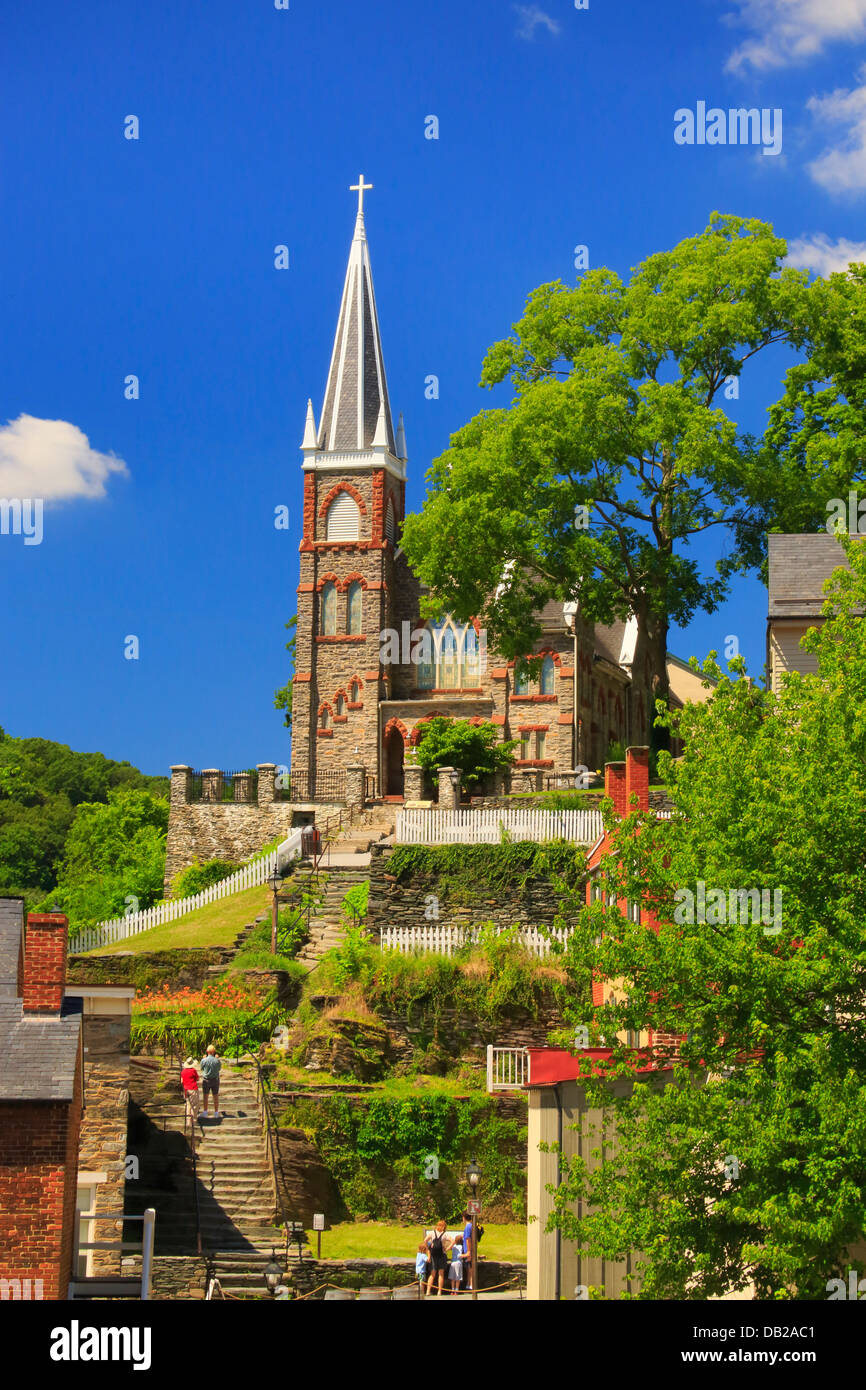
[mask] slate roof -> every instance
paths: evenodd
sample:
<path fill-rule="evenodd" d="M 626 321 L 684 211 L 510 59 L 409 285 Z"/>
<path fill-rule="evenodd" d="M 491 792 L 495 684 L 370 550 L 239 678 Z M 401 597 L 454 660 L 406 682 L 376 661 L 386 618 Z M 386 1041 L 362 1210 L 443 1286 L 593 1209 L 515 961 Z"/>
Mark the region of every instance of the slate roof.
<path fill-rule="evenodd" d="M 24 921 L 23 903 L 21 899 L 0 898 L 0 1102 L 30 1100 L 71 1100 L 73 1096 L 81 1026 L 81 999 L 66 999 L 60 1015 L 24 1015 L 21 1000 L 16 993 L 18 952 Z"/>
<path fill-rule="evenodd" d="M 359 212 L 352 243 L 318 435 L 319 449 L 327 451 L 352 451 L 369 449 L 376 431 L 380 408 L 384 404 L 387 449 L 396 457 L 395 441 L 363 213 Z"/>
<path fill-rule="evenodd" d="M 769 534 L 769 618 L 820 617 L 826 596 L 822 591 L 824 582 L 837 567 L 849 567 L 844 552 L 837 539 L 825 533 L 787 535 Z"/>

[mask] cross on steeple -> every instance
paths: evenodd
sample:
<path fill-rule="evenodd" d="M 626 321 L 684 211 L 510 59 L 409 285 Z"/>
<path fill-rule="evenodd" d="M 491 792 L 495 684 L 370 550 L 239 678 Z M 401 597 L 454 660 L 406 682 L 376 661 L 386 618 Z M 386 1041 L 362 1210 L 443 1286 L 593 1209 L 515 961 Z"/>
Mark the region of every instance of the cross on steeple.
<path fill-rule="evenodd" d="M 364 192 L 373 189 L 373 184 L 365 184 L 363 173 L 359 177 L 359 184 L 350 186 L 350 191 L 359 191 L 359 206 L 358 211 L 361 216 L 363 215 L 363 200 Z"/>

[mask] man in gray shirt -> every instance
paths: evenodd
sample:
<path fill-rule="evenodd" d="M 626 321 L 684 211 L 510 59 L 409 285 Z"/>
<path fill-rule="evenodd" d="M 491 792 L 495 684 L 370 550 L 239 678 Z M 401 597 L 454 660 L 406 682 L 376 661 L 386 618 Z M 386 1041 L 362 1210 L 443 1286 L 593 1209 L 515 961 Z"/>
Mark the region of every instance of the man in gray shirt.
<path fill-rule="evenodd" d="M 208 1099 L 212 1093 L 214 1100 L 214 1118 L 221 1118 L 219 1107 L 219 1092 L 221 1061 L 217 1055 L 215 1045 L 209 1045 L 200 1065 L 202 1076 L 202 1093 L 204 1105 L 204 1115 L 208 1114 Z"/>

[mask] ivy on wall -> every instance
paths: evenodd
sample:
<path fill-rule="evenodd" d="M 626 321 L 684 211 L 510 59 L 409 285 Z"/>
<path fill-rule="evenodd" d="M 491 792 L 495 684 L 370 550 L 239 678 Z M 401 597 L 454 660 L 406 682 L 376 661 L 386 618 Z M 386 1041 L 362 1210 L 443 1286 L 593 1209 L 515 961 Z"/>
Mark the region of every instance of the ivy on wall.
<path fill-rule="evenodd" d="M 494 1101 L 484 1093 L 462 1097 L 433 1094 L 405 1099 L 381 1097 L 354 1101 L 338 1095 L 294 1098 L 280 1118 L 280 1127 L 301 1128 L 313 1139 L 340 1192 L 345 1205 L 354 1218 L 382 1219 L 392 1215 L 394 1182 L 400 1180 L 429 1197 L 429 1213 L 457 1222 L 466 1199 L 464 1168 L 474 1158 L 482 1168 L 485 1202 L 509 1199 L 517 1216 L 525 1215 L 525 1178 L 526 1128 L 522 1121 L 500 1117 Z"/>
<path fill-rule="evenodd" d="M 531 879 L 546 877 L 575 889 L 585 875 L 585 848 L 564 840 L 537 844 L 527 841 L 492 844 L 431 846 L 397 845 L 387 861 L 387 870 L 402 886 L 414 880 L 435 880 L 438 894 L 446 900 L 492 897 L 524 889 Z"/>

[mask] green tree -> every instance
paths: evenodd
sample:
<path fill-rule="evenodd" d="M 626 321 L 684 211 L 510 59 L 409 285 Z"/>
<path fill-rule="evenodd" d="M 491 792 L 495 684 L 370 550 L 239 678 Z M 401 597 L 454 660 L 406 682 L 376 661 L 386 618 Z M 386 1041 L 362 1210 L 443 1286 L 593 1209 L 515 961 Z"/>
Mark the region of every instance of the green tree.
<path fill-rule="evenodd" d="M 440 767 L 457 767 L 463 770 L 462 785 L 470 787 L 499 770 L 510 766 L 516 741 L 498 742 L 498 729 L 490 722 L 473 723 L 467 720 L 454 720 L 439 715 L 419 725 L 419 743 L 417 747 L 417 762 L 429 773 L 436 773 Z"/>
<path fill-rule="evenodd" d="M 290 655 L 290 667 L 291 673 L 285 686 L 276 690 L 274 694 L 274 708 L 283 711 L 285 726 L 290 729 L 292 720 L 293 683 L 295 666 L 296 650 L 296 633 L 297 615 L 284 625 L 292 634 L 285 646 Z"/>
<path fill-rule="evenodd" d="M 145 791 L 123 788 L 108 792 L 108 803 L 84 803 L 79 806 L 66 841 L 57 886 L 42 905 L 45 911 L 57 904 L 68 915 L 72 929 L 84 928 L 96 922 L 150 906 L 162 896 L 165 865 L 165 842 L 169 809 L 168 802 Z"/>
<path fill-rule="evenodd" d="M 821 529 L 834 519 L 827 505 L 834 497 L 848 503 L 848 490 L 863 482 L 866 453 L 866 266 L 854 262 L 845 273 L 834 273 L 826 280 L 815 280 L 810 293 L 809 332 L 809 358 L 787 370 L 784 394 L 771 410 L 768 437 L 774 453 L 786 461 L 780 473 L 779 488 L 786 488 L 783 504 L 790 531 Z M 860 519 L 860 531 L 866 531 L 866 517 Z"/>
<path fill-rule="evenodd" d="M 62 744 L 39 738 L 17 739 L 0 730 L 0 893 L 22 895 L 30 909 L 55 885 L 67 834 L 75 816 L 75 808 L 82 802 L 106 802 L 110 790 L 123 787 L 146 789 L 156 795 L 167 796 L 168 779 L 144 775 L 127 762 L 115 762 L 98 753 L 79 753 Z"/>
<path fill-rule="evenodd" d="M 724 677 L 711 658 L 706 669 L 720 681 L 708 704 L 687 706 L 683 719 L 685 755 L 678 763 L 660 755 L 676 810 L 667 822 L 634 811 L 616 830 L 603 870 L 605 890 L 656 908 L 659 931 L 626 920 L 615 908 L 592 905 L 566 956 L 573 983 L 586 987 L 591 979 L 624 980 L 629 997 L 597 1007 L 589 1022 L 590 1040 L 611 1045 L 611 1062 L 588 1088 L 620 1135 L 618 1158 L 591 1172 L 584 1161 L 566 1158 L 553 1221 L 586 1251 L 612 1259 L 643 1251 L 643 1296 L 704 1299 L 754 1282 L 759 1298 L 827 1298 L 827 1281 L 857 1264 L 847 1253 L 863 1235 L 866 1198 L 866 908 L 861 890 L 866 832 L 866 625 L 854 615 L 866 605 L 866 551 L 857 543 L 848 546 L 853 573 L 837 572 L 826 625 L 803 643 L 818 657 L 818 673 L 788 676 L 778 696 L 752 686 L 739 659 Z M 616 1075 L 634 1076 L 634 1056 L 616 1037 L 625 1029 L 652 1031 L 656 1041 L 642 1050 L 641 1061 L 666 1070 L 643 1071 L 631 1093 L 617 1099 L 607 1083 Z M 766 890 L 774 910 L 758 923 L 740 904 L 739 890 Z M 709 905 L 700 921 L 699 883 Z"/>
<path fill-rule="evenodd" d="M 781 268 L 787 244 L 761 221 L 714 213 L 705 231 L 643 261 L 627 283 L 607 268 L 586 272 L 574 288 L 555 282 L 532 291 L 512 337 L 491 347 L 483 364 L 482 384 L 492 387 L 508 378 L 517 393 L 510 408 L 483 412 L 458 431 L 429 474 L 432 485 L 422 513 L 406 518 L 402 543 L 411 565 L 439 602 L 463 618 L 478 614 L 487 626 L 490 645 L 508 657 L 522 658 L 541 634 L 538 611 L 550 599 L 577 600 L 586 619 L 605 622 L 634 612 L 638 626 L 636 670 L 648 659 L 655 697 L 667 701 L 666 649 L 669 623 L 687 624 L 697 610 L 713 611 L 725 595 L 733 572 L 763 561 L 766 529 L 783 518 L 775 498 L 791 491 L 779 475 L 780 461 L 739 430 L 723 409 L 725 392 L 755 356 L 776 344 L 802 345 L 811 324 L 806 272 Z M 704 573 L 691 546 L 722 527 L 729 541 L 713 572 Z"/>

